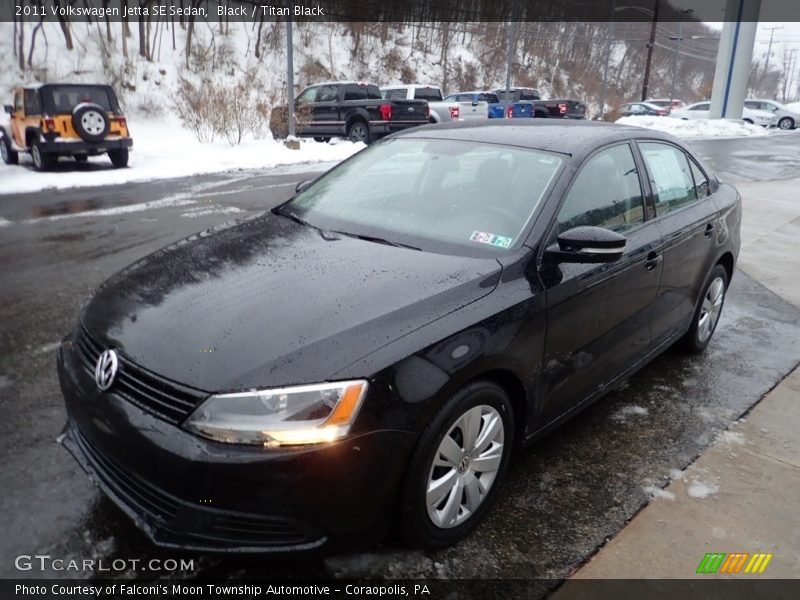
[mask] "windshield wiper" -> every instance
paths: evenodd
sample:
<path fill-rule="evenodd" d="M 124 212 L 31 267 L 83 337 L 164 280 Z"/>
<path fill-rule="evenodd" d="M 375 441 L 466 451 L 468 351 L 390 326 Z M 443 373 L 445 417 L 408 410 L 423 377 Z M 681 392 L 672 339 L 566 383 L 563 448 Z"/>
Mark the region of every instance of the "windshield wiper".
<path fill-rule="evenodd" d="M 282 210 L 282 205 L 272 210 L 273 214 L 276 214 L 287 218 L 294 221 L 299 224 L 310 227 L 319 230 L 321 229 L 295 215 L 289 212 Z"/>
<path fill-rule="evenodd" d="M 334 230 L 333 233 L 335 233 L 371 242 L 378 243 L 395 247 L 400 247 L 418 251 L 422 251 L 421 248 L 400 242 L 392 241 L 378 237 L 341 231 Z"/>

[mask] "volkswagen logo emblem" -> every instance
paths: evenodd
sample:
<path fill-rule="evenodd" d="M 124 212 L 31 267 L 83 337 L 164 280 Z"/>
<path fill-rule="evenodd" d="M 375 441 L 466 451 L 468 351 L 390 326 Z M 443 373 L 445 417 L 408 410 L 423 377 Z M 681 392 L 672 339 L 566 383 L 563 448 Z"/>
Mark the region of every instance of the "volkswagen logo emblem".
<path fill-rule="evenodd" d="M 95 381 L 98 387 L 101 391 L 105 391 L 109 389 L 113 383 L 118 369 L 118 358 L 115 350 L 105 350 L 98 359 L 95 370 Z"/>

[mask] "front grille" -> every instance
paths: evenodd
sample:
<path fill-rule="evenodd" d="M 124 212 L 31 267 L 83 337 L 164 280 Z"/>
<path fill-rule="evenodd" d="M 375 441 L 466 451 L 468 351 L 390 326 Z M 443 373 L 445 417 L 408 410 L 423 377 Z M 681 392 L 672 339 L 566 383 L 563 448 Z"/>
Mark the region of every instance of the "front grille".
<path fill-rule="evenodd" d="M 165 379 L 137 365 L 118 353 L 119 367 L 111 391 L 156 417 L 174 424 L 182 422 L 209 394 L 205 392 Z M 80 324 L 76 344 L 81 361 L 88 374 L 93 378 L 98 358 L 104 350 L 89 334 L 84 326 Z"/>
<path fill-rule="evenodd" d="M 241 548 L 263 548 L 314 547 L 324 542 L 325 538 L 318 534 L 304 531 L 308 528 L 292 519 L 275 516 L 206 509 L 192 505 L 169 494 L 135 475 L 102 454 L 76 427 L 71 425 L 71 436 L 82 458 L 78 462 L 85 462 L 107 492 L 125 507 L 141 517 L 145 517 L 158 528 L 157 537 L 167 540 L 176 539 L 184 546 L 210 549 Z"/>
<path fill-rule="evenodd" d="M 134 509 L 137 514 L 146 514 L 163 522 L 170 521 L 175 517 L 179 508 L 178 500 L 164 493 L 157 488 L 140 479 L 126 473 L 124 469 L 120 467 L 105 457 L 75 428 L 75 440 L 80 450 L 89 462 L 93 470 L 111 490 L 115 492 L 126 505 Z"/>

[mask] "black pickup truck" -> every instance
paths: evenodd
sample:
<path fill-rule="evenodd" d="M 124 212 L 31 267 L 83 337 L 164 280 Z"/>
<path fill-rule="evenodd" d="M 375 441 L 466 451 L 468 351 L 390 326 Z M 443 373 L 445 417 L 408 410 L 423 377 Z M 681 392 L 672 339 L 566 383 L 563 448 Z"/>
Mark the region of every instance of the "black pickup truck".
<path fill-rule="evenodd" d="M 534 118 L 552 118 L 585 119 L 585 114 L 586 108 L 585 104 L 577 100 L 567 99 L 557 99 L 541 100 L 539 92 L 531 88 L 510 88 L 509 91 L 508 101 L 513 102 L 530 101 L 534 106 Z M 498 89 L 494 91 L 498 96 L 501 102 L 506 100 L 506 89 Z"/>
<path fill-rule="evenodd" d="M 312 137 L 318 141 L 327 141 L 333 136 L 345 136 L 355 142 L 369 143 L 382 136 L 411 127 L 429 123 L 429 110 L 427 101 L 412 99 L 383 99 L 378 85 L 361 82 L 327 82 L 308 87 L 296 97 L 295 105 L 298 116 L 298 136 Z M 300 121 L 301 112 L 308 116 L 305 122 Z"/>

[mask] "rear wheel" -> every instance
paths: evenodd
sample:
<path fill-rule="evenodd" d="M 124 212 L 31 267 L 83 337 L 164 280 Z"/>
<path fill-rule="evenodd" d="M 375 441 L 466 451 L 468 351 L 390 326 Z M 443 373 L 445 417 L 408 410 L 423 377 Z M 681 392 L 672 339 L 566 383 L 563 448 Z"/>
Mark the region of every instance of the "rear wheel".
<path fill-rule="evenodd" d="M 39 142 L 33 142 L 31 148 L 31 155 L 35 169 L 39 171 L 45 171 L 51 169 L 57 160 L 57 155 L 45 152 L 42 150 Z"/>
<path fill-rule="evenodd" d="M 322 143 L 328 143 L 329 142 L 331 138 L 329 137 L 322 137 L 318 136 L 313 138 L 315 140 L 314 141 Z"/>
<path fill-rule="evenodd" d="M 721 265 L 716 265 L 709 276 L 689 330 L 683 340 L 684 347 L 688 352 L 695 353 L 702 352 L 708 345 L 714 333 L 720 317 L 723 306 L 728 283 L 728 277 L 726 269 Z"/>
<path fill-rule="evenodd" d="M 752 120 L 748 118 L 744 118 L 743 120 L 744 122 L 752 125 L 753 124 L 754 124 L 753 120 Z"/>
<path fill-rule="evenodd" d="M 412 457 L 403 491 L 401 508 L 404 534 L 409 541 L 431 547 L 442 547 L 453 544 L 467 535 L 479 522 L 491 504 L 506 468 L 513 440 L 514 424 L 512 405 L 505 391 L 495 384 L 487 381 L 480 381 L 469 385 L 453 395 L 435 417 L 423 433 Z"/>
<path fill-rule="evenodd" d="M 18 153 L 11 148 L 10 140 L 3 133 L 0 137 L 0 154 L 5 164 L 12 165 L 17 165 L 19 160 Z"/>
<path fill-rule="evenodd" d="M 790 117 L 782 117 L 778 123 L 778 127 L 782 130 L 787 130 L 794 129 L 795 125 L 794 120 Z"/>
<path fill-rule="evenodd" d="M 366 144 L 370 144 L 370 134 L 369 127 L 364 121 L 355 121 L 350 126 L 347 132 L 347 136 L 353 143 L 362 142 Z"/>
<path fill-rule="evenodd" d="M 129 157 L 129 152 L 127 148 L 118 149 L 110 150 L 108 152 L 109 157 L 112 163 L 115 168 L 123 168 L 128 165 Z"/>

